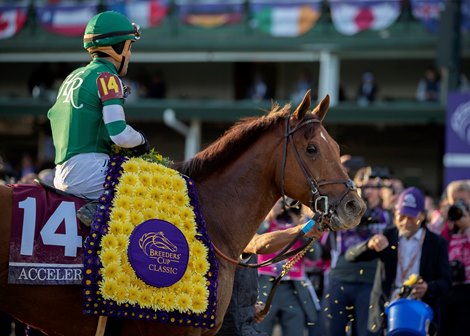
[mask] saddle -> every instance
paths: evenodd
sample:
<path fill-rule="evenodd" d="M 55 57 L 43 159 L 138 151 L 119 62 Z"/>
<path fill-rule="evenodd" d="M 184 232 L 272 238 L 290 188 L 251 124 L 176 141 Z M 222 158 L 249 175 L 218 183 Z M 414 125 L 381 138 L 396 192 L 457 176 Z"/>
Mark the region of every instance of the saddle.
<path fill-rule="evenodd" d="M 92 200 L 87 203 L 77 210 L 77 217 L 82 225 L 88 228 L 90 228 L 99 203 L 97 200 Z M 39 179 L 35 179 L 34 181 L 39 184 L 46 189 L 50 191 L 63 196 L 67 196 L 81 198 L 81 197 L 63 191 L 56 188 L 53 185 L 49 184 L 43 180 Z"/>

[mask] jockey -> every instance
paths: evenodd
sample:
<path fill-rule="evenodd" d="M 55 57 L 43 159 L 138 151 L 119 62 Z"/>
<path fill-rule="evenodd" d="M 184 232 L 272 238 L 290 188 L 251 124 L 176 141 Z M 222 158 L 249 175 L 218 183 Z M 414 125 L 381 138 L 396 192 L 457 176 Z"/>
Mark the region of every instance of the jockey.
<path fill-rule="evenodd" d="M 128 92 L 120 77 L 126 75 L 131 56 L 131 44 L 140 38 L 140 31 L 137 25 L 129 21 L 127 17 L 115 11 L 106 11 L 96 15 L 87 24 L 84 36 L 84 47 L 89 53 L 92 59 L 90 63 L 73 71 L 64 81 L 60 87 L 55 103 L 48 112 L 51 125 L 55 154 L 56 169 L 54 183 L 56 188 L 83 198 L 97 200 L 102 193 L 112 144 L 131 149 L 136 156 L 149 152 L 149 144 L 143 133 L 135 130 L 126 123 L 123 105 Z"/>

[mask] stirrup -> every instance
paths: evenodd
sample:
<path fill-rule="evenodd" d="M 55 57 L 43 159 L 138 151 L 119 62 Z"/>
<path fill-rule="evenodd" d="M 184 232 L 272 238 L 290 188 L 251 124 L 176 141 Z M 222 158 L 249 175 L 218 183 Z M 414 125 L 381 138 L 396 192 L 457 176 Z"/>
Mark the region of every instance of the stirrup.
<path fill-rule="evenodd" d="M 93 201 L 89 202 L 84 205 L 78 210 L 76 215 L 79 220 L 87 227 L 91 227 L 91 225 L 98 207 L 99 203 L 96 199 Z"/>

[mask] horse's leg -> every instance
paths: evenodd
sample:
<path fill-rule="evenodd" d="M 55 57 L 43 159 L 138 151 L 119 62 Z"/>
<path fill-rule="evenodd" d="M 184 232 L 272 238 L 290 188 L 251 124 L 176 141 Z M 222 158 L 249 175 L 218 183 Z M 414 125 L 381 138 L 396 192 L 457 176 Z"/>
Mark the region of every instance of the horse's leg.
<path fill-rule="evenodd" d="M 97 318 L 82 315 L 82 307 L 81 286 L 47 286 L 25 285 L 8 285 L 8 269 L 9 251 L 10 231 L 12 208 L 12 190 L 4 186 L 0 186 L 0 282 L 0 310 L 33 327 L 42 330 L 51 335 L 94 335 L 97 324 Z"/>

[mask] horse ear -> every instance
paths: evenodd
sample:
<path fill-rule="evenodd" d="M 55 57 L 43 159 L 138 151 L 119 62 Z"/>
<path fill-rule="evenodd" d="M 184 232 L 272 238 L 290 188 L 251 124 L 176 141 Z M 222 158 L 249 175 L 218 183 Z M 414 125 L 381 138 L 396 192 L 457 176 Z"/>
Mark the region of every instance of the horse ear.
<path fill-rule="evenodd" d="M 302 101 L 298 106 L 293 114 L 293 117 L 298 120 L 302 120 L 305 115 L 310 108 L 311 102 L 311 90 L 309 89 L 304 96 L 303 100 Z"/>
<path fill-rule="evenodd" d="M 330 102 L 330 98 L 328 94 L 322 99 L 322 100 L 315 108 L 312 112 L 317 115 L 321 122 L 324 118 L 328 110 Z"/>

